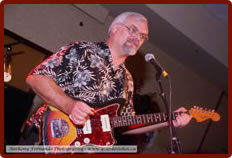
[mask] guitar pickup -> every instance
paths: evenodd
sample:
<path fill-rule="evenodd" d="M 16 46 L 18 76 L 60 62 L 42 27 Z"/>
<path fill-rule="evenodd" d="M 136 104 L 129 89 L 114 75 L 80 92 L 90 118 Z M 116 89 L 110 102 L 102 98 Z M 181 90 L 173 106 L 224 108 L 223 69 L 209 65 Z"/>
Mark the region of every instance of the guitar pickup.
<path fill-rule="evenodd" d="M 88 119 L 85 124 L 83 128 L 82 129 L 84 134 L 91 134 L 92 132 L 91 123 L 90 119 Z"/>
<path fill-rule="evenodd" d="M 112 130 L 111 129 L 109 115 L 101 115 L 101 123 L 103 132 L 107 132 Z"/>

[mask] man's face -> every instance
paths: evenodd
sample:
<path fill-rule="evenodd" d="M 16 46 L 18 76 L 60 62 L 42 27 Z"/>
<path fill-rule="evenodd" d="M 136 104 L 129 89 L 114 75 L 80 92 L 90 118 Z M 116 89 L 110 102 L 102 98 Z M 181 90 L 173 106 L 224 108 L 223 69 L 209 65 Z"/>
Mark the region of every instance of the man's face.
<path fill-rule="evenodd" d="M 120 45 L 121 46 L 123 51 L 128 55 L 131 56 L 135 55 L 139 48 L 140 48 L 144 41 L 147 36 L 148 32 L 148 27 L 146 22 L 141 20 L 139 21 L 134 17 L 130 17 L 124 22 L 125 23 L 120 25 L 121 32 L 122 33 L 118 34 Z"/>

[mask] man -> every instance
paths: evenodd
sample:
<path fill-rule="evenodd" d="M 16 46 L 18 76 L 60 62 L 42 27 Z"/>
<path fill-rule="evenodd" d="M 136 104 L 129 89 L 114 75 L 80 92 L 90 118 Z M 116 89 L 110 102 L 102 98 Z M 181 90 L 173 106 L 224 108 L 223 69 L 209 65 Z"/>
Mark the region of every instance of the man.
<path fill-rule="evenodd" d="M 94 43 L 85 41 L 80 41 L 69 44 L 62 47 L 54 54 L 34 69 L 29 75 L 26 80 L 27 84 L 33 89 L 35 93 L 43 99 L 47 103 L 67 114 L 74 124 L 82 126 L 85 124 L 87 119 L 95 114 L 95 109 L 92 105 L 100 105 L 106 103 L 111 100 L 119 98 L 123 98 L 126 100 L 126 104 L 120 110 L 120 115 L 135 115 L 133 104 L 133 81 L 131 76 L 124 64 L 127 57 L 135 55 L 136 53 L 143 43 L 148 37 L 148 27 L 147 20 L 142 14 L 131 12 L 126 12 L 121 14 L 114 20 L 109 28 L 107 42 Z M 136 129 L 135 129 L 124 132 L 124 134 L 135 134 L 148 132 L 155 129 L 168 126 L 168 122 Z M 188 124 L 191 118 L 188 114 L 181 114 L 173 123 L 175 127 L 182 127 Z M 39 128 L 41 125 L 41 120 L 44 110 L 44 106 L 30 119 L 29 123 L 34 125 Z M 187 111 L 183 107 L 176 111 Z"/>

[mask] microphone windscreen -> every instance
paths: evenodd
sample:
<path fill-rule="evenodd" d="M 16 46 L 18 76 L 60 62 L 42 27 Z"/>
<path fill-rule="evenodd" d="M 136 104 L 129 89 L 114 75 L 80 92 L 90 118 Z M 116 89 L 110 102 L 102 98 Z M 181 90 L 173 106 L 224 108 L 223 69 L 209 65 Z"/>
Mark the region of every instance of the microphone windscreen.
<path fill-rule="evenodd" d="M 145 61 L 148 62 L 152 59 L 155 59 L 154 55 L 150 53 L 147 53 L 145 56 Z"/>

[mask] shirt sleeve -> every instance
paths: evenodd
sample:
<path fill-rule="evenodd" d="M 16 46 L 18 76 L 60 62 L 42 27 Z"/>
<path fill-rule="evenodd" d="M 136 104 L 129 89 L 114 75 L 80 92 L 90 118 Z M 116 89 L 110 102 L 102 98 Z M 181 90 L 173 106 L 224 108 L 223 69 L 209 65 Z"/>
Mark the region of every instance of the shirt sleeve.
<path fill-rule="evenodd" d="M 82 51 L 78 50 L 77 43 L 78 42 L 69 44 L 63 46 L 55 53 L 50 56 L 37 66 L 29 75 L 41 75 L 51 77 L 54 81 L 58 83 L 64 81 L 66 81 L 65 80 L 64 76 L 66 76 L 66 77 L 71 73 L 73 68 L 73 64 L 75 64 L 80 57 L 81 56 L 81 52 Z M 61 75 L 61 74 L 65 74 L 65 75 Z"/>

